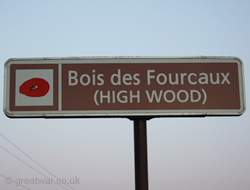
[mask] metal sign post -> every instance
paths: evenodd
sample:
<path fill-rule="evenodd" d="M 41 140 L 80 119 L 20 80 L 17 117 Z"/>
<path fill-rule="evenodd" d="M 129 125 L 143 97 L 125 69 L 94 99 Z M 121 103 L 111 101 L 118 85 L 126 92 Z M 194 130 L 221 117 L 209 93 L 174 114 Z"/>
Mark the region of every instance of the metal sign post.
<path fill-rule="evenodd" d="M 146 124 L 147 120 L 145 119 L 134 119 L 134 143 L 135 163 L 135 190 L 148 190 L 148 171 L 147 152 L 147 131 Z"/>

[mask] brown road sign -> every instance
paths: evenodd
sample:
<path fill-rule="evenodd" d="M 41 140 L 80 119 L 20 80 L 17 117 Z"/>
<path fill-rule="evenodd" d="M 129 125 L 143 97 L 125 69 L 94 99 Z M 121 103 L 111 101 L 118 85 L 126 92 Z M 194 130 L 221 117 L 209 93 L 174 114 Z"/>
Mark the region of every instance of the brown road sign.
<path fill-rule="evenodd" d="M 52 58 L 20 59 L 9 59 L 5 65 L 5 77 L 4 110 L 5 114 L 9 117 L 122 117 L 145 116 L 150 117 L 173 116 L 194 116 L 225 115 L 241 115 L 245 110 L 245 99 L 243 69 L 243 63 L 239 58 L 233 57 L 82 57 L 78 58 Z"/>

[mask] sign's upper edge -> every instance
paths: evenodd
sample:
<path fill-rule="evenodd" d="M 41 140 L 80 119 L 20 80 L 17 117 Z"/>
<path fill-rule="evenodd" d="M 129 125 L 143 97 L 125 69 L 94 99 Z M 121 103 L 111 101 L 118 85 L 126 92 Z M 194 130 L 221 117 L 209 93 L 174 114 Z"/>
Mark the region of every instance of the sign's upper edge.
<path fill-rule="evenodd" d="M 178 56 L 180 57 L 176 56 L 84 56 L 80 57 L 36 57 L 18 58 L 9 58 L 5 63 L 5 65 L 9 63 L 7 62 L 14 61 L 29 61 L 36 60 L 34 61 L 51 60 L 92 60 L 97 59 L 95 60 L 110 59 L 202 59 L 200 60 L 209 59 L 218 59 L 222 60 L 223 59 L 230 60 L 234 59 L 239 61 L 239 62 L 243 63 L 241 59 L 239 57 L 231 56 Z"/>

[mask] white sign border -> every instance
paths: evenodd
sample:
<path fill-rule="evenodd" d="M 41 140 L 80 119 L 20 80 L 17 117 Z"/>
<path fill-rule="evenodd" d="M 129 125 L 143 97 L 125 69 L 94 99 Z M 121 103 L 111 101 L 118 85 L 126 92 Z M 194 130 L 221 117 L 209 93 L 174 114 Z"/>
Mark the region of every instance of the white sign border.
<path fill-rule="evenodd" d="M 12 58 L 6 61 L 5 65 L 4 80 L 4 113 L 9 117 L 23 117 L 27 118 L 38 117 L 46 118 L 53 117 L 72 117 L 120 117 L 159 117 L 182 116 L 237 116 L 241 115 L 246 111 L 246 106 L 244 76 L 243 63 L 241 59 L 237 57 L 211 56 L 199 56 L 197 57 L 72 57 L 50 58 Z M 61 108 L 61 65 L 64 64 L 105 63 L 115 63 L 119 64 L 126 63 L 152 63 L 157 63 L 204 63 L 214 63 L 212 62 L 221 63 L 225 62 L 228 63 L 232 62 L 233 63 L 237 62 L 238 66 L 239 85 L 240 99 L 240 109 L 221 109 L 197 110 L 193 109 L 189 110 L 185 109 L 186 110 L 120 110 L 84 111 L 62 111 Z M 58 77 L 59 77 L 58 82 L 58 107 L 59 111 L 9 111 L 10 85 L 10 64 L 59 64 Z"/>

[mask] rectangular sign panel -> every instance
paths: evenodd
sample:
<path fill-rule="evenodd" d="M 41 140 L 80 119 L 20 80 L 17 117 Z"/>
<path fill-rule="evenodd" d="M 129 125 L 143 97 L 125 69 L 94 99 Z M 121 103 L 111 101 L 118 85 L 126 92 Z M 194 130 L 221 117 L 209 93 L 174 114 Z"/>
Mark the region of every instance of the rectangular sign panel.
<path fill-rule="evenodd" d="M 178 116 L 241 115 L 245 110 L 245 98 L 243 74 L 243 63 L 239 58 L 233 57 L 122 57 L 83 57 L 79 58 L 53 58 L 21 59 L 9 59 L 5 65 L 5 75 L 4 112 L 9 117 L 122 117 L 145 116 L 151 117 Z"/>

